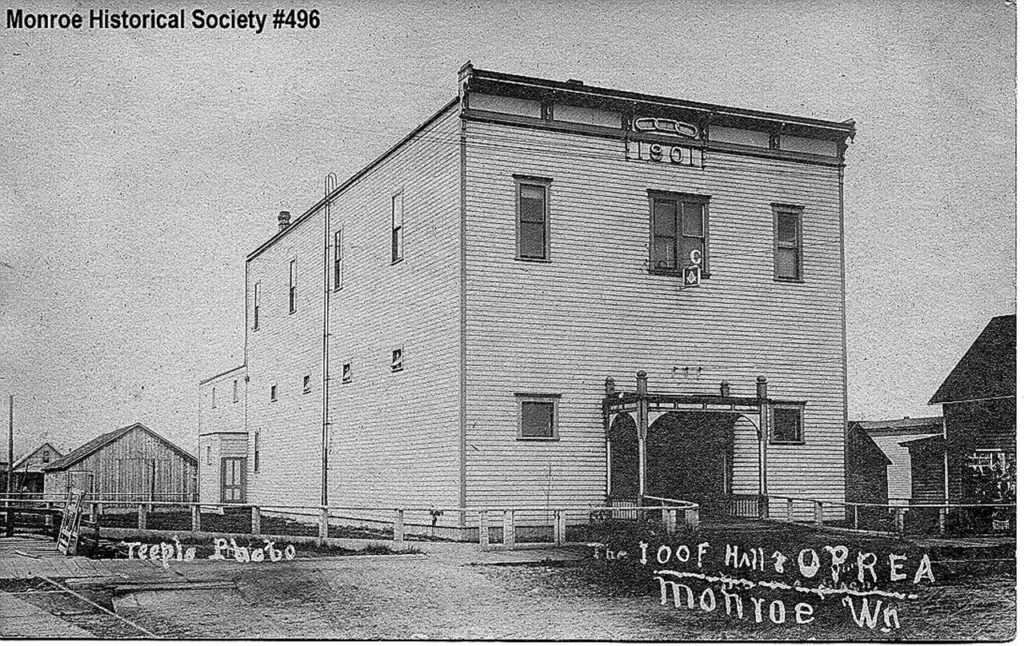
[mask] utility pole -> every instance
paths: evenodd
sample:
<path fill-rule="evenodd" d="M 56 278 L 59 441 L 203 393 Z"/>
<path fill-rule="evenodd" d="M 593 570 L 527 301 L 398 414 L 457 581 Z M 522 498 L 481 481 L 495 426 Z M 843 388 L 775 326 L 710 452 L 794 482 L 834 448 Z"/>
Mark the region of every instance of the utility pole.
<path fill-rule="evenodd" d="M 330 429 L 329 406 L 330 378 L 329 362 L 330 352 L 330 306 L 331 284 L 330 278 L 331 258 L 330 211 L 332 194 L 336 188 L 337 176 L 332 172 L 325 177 L 325 193 L 323 243 L 323 298 L 322 385 L 321 472 L 321 505 L 325 508 L 328 504 L 328 452 L 330 444 Z"/>
<path fill-rule="evenodd" d="M 6 535 L 11 538 L 14 533 L 14 527 L 13 508 L 11 504 L 13 468 L 13 432 L 14 410 L 14 395 L 9 395 L 9 422 L 8 445 L 8 459 L 6 483 Z"/>

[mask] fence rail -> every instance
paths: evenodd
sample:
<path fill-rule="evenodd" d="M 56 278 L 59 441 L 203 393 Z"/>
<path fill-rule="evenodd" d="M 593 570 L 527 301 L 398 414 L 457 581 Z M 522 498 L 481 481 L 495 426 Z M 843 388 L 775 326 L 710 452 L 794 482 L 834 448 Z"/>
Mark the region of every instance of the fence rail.
<path fill-rule="evenodd" d="M 772 519 L 793 523 L 800 518 L 812 517 L 815 525 L 821 527 L 827 526 L 900 535 L 973 535 L 1016 534 L 1016 502 L 982 503 L 878 503 L 826 500 L 798 497 L 768 496 L 769 502 L 784 503 L 783 518 L 776 516 Z M 833 510 L 838 507 L 842 509 L 837 520 L 826 520 L 828 510 Z"/>
<path fill-rule="evenodd" d="M 695 528 L 699 522 L 698 505 L 689 502 L 658 499 L 656 504 L 629 507 L 586 505 L 505 507 L 455 507 L 451 508 L 354 506 L 344 507 L 257 505 L 238 503 L 188 503 L 153 500 L 138 502 L 91 499 L 84 502 L 84 515 L 109 533 L 136 531 L 162 531 L 309 537 L 320 544 L 333 538 L 362 538 L 403 544 L 407 541 L 447 540 L 479 543 L 482 549 L 581 544 L 593 540 L 588 532 L 596 523 L 617 519 L 616 514 L 626 511 L 637 521 L 660 522 L 668 533 L 674 534 L 680 526 Z M 64 501 L 17 498 L 0 498 L 0 514 L 10 514 L 27 526 L 29 518 L 42 519 L 42 525 L 52 531 Z"/>

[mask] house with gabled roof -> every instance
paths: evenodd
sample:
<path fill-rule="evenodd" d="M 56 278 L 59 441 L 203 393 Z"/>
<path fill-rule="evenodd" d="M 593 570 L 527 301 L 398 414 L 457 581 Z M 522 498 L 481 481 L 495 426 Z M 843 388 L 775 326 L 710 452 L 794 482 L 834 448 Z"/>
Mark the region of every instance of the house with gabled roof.
<path fill-rule="evenodd" d="M 188 502 L 195 500 L 197 463 L 196 457 L 142 424 L 135 423 L 95 437 L 44 468 L 44 495 L 48 498 L 63 498 L 71 488 L 83 489 L 93 500 L 110 500 L 127 501 L 142 500 Z"/>
<path fill-rule="evenodd" d="M 43 492 L 43 469 L 62 456 L 61 452 L 48 442 L 45 442 L 34 450 L 25 454 L 14 462 L 12 472 L 12 492 L 19 494 L 35 494 Z M 3 469 L 0 470 L 6 474 L 7 465 L 3 463 Z"/>
<path fill-rule="evenodd" d="M 943 412 L 945 443 L 945 489 L 950 502 L 992 502 L 974 491 L 977 482 L 996 474 L 1015 470 L 1016 396 L 1015 390 L 1016 372 L 1016 315 L 993 317 L 950 373 L 930 400 L 929 404 L 941 404 Z"/>

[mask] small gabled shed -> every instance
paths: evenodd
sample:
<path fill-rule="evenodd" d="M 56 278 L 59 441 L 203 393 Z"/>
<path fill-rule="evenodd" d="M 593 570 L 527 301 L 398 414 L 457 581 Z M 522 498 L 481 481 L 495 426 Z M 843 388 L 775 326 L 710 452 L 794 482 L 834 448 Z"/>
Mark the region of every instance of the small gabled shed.
<path fill-rule="evenodd" d="M 44 495 L 49 498 L 63 498 L 72 487 L 84 489 L 93 500 L 191 502 L 195 500 L 197 464 L 195 457 L 141 423 L 136 423 L 99 436 L 77 448 L 45 468 Z"/>

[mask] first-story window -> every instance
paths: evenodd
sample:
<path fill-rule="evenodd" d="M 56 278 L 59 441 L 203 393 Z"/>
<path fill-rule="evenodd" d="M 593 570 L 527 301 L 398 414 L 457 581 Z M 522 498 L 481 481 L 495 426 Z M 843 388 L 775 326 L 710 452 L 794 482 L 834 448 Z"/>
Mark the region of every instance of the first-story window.
<path fill-rule="evenodd" d="M 804 443 L 803 406 L 796 404 L 791 405 L 776 405 L 772 407 L 771 432 L 770 437 L 772 443 L 785 444 Z"/>
<path fill-rule="evenodd" d="M 679 273 L 696 260 L 704 276 L 709 276 L 708 241 L 708 197 L 696 195 L 667 193 L 650 191 L 651 240 L 650 245 L 650 268 L 652 272 Z"/>
<path fill-rule="evenodd" d="M 557 409 L 560 395 L 554 394 L 537 394 L 517 393 L 516 398 L 518 410 L 518 439 L 554 440 L 558 438 L 557 424 L 558 418 Z"/>
<path fill-rule="evenodd" d="M 254 433 L 253 446 L 253 471 L 258 473 L 260 468 L 260 431 L 256 430 Z"/>
<path fill-rule="evenodd" d="M 774 216 L 775 277 L 780 280 L 800 281 L 803 277 L 802 256 L 802 207 L 774 204 L 773 208 Z"/>
<path fill-rule="evenodd" d="M 523 260 L 549 260 L 549 208 L 548 197 L 550 180 L 521 177 L 516 177 L 516 219 L 517 241 L 517 258 Z"/>
<path fill-rule="evenodd" d="M 270 386 L 270 400 L 273 401 L 277 401 L 277 385 L 275 384 Z"/>

